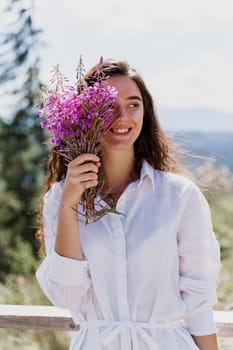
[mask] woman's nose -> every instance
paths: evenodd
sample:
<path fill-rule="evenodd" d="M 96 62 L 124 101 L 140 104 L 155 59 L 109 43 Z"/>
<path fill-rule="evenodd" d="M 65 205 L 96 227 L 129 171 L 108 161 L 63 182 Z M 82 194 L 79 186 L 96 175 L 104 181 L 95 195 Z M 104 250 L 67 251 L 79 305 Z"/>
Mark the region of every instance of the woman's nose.
<path fill-rule="evenodd" d="M 127 112 L 124 106 L 120 106 L 119 104 L 118 109 L 118 116 L 119 118 L 123 118 L 127 117 Z"/>

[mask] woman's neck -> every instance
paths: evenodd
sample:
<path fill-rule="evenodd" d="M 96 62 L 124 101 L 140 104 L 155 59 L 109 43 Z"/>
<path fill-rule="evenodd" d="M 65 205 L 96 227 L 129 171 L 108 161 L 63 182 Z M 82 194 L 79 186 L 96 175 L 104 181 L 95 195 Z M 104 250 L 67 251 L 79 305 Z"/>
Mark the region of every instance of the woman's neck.
<path fill-rule="evenodd" d="M 108 150 L 102 149 L 102 157 L 101 161 L 103 170 L 105 175 L 105 191 L 110 191 L 113 193 L 123 192 L 126 187 L 127 187 L 131 180 L 131 175 L 134 163 L 134 151 L 118 150 Z"/>

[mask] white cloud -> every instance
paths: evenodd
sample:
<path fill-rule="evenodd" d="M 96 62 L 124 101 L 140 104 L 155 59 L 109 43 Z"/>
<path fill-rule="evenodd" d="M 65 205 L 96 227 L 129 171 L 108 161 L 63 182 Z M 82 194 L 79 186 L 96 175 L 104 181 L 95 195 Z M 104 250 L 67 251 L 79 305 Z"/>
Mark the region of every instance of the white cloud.
<path fill-rule="evenodd" d="M 128 60 L 146 79 L 159 104 L 178 107 L 189 106 L 216 108 L 227 111 L 233 112 L 232 92 L 233 88 L 233 47 L 231 43 L 233 28 L 233 0 L 147 0 L 141 1 L 129 0 L 122 2 L 115 0 L 104 0 L 100 1 L 92 0 L 37 0 L 35 10 L 38 26 L 44 29 L 44 39 L 48 44 L 43 53 L 43 77 L 46 83 L 49 79 L 51 66 L 60 62 L 62 71 L 72 79 L 74 76 L 79 54 L 83 54 L 87 69 L 95 63 L 101 54 L 105 57 L 116 57 Z"/>
<path fill-rule="evenodd" d="M 157 103 L 164 106 L 187 107 L 203 107 L 214 108 L 233 113 L 232 93 L 233 89 L 233 47 L 231 43 L 233 30 L 233 0 L 146 0 L 142 1 L 128 0 L 123 2 L 118 0 L 35 0 L 35 17 L 38 27 L 43 29 L 43 39 L 48 45 L 42 50 L 42 76 L 44 83 L 48 83 L 50 78 L 50 70 L 55 64 L 60 63 L 62 72 L 73 81 L 80 53 L 83 54 L 86 67 L 88 68 L 97 62 L 100 56 L 122 58 L 128 60 L 144 77 Z M 0 23 L 1 28 L 12 19 L 2 15 Z M 0 14 L 6 0 L 0 1 Z"/>
<path fill-rule="evenodd" d="M 78 19 L 88 21 L 98 21 L 99 25 L 103 25 L 103 29 L 108 29 L 108 33 L 122 33 L 135 30 L 139 31 L 152 28 L 156 25 L 164 27 L 167 31 L 175 29 L 176 32 L 183 33 L 184 30 L 190 31 L 195 30 L 201 30 L 211 24 L 224 23 L 233 20 L 233 2 L 230 0 L 175 0 L 145 0 L 142 2 L 131 0 L 125 1 L 123 5 L 118 1 L 105 0 L 99 1 L 94 0 L 76 1 L 69 0 L 66 2 L 59 2 L 60 6 L 63 6 L 64 11 L 70 11 L 72 21 L 72 15 Z"/>
<path fill-rule="evenodd" d="M 230 62 L 226 63 L 223 57 L 219 55 L 200 55 L 199 61 L 190 58 L 189 64 L 176 66 L 161 72 L 157 71 L 153 76 L 148 77 L 148 83 L 156 99 L 157 104 L 172 107 L 206 107 L 218 109 L 225 111 L 232 112 L 233 110 L 232 94 L 233 90 L 233 78 L 232 63 Z"/>
<path fill-rule="evenodd" d="M 111 33 L 126 34 L 136 34 L 142 31 L 154 30 L 158 26 L 167 32 L 173 30 L 177 33 L 189 32 L 193 30 L 200 31 L 212 24 L 229 22 L 233 19 L 233 2 L 230 0 L 174 0 L 146 0 L 142 1 L 128 0 L 123 3 L 115 0 L 104 0 L 100 1 L 92 0 L 69 0 L 65 1 L 51 0 L 37 0 L 37 8 L 43 10 L 45 17 L 47 8 L 47 15 L 52 21 L 56 21 L 56 13 L 61 13 L 62 17 L 59 21 L 59 25 L 65 29 L 65 25 L 79 29 L 85 22 L 87 27 L 82 30 L 98 30 L 101 28 L 106 31 L 104 35 Z"/>

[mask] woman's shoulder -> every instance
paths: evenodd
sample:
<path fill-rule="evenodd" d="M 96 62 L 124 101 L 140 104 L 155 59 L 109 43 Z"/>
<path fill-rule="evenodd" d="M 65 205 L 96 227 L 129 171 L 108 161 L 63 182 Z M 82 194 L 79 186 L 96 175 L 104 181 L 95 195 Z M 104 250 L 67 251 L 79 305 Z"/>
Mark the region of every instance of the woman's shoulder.
<path fill-rule="evenodd" d="M 182 174 L 175 173 L 167 171 L 155 170 L 154 171 L 155 177 L 155 181 L 160 182 L 160 186 L 163 186 L 168 188 L 173 191 L 181 193 L 188 192 L 200 192 L 200 190 L 197 184 L 193 180 Z"/>
<path fill-rule="evenodd" d="M 52 200 L 53 201 L 60 201 L 60 200 L 64 185 L 64 180 L 61 181 L 53 183 L 48 192 L 47 191 L 44 197 L 44 202 Z"/>
<path fill-rule="evenodd" d="M 177 205 L 182 205 L 180 206 L 184 207 L 188 204 L 186 203 L 191 203 L 194 205 L 206 206 L 207 201 L 204 194 L 198 185 L 193 180 L 189 178 L 184 175 L 173 173 L 172 172 L 155 170 L 155 179 L 157 179 L 157 183 L 159 188 L 160 194 L 163 198 L 169 198 L 173 203 L 177 203 Z"/>

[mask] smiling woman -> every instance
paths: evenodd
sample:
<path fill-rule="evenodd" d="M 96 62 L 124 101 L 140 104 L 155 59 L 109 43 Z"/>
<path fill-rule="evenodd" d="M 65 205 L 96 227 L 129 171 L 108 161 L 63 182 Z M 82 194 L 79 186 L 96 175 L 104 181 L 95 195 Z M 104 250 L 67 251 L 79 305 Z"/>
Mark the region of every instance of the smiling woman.
<path fill-rule="evenodd" d="M 161 128 L 153 104 L 153 100 L 140 75 L 125 62 L 114 60 L 107 60 L 101 63 L 108 84 L 117 89 L 117 114 L 113 124 L 108 132 L 99 140 L 100 146 L 100 155 L 86 153 L 82 154 L 70 162 L 67 169 L 62 155 L 52 152 L 50 160 L 43 210 L 43 222 L 40 233 L 44 233 L 46 252 L 46 256 L 37 272 L 37 278 L 47 297 L 56 305 L 70 310 L 75 323 L 80 324 L 80 330 L 75 334 L 71 343 L 70 350 L 140 350 L 195 350 L 217 350 L 216 331 L 212 309 L 216 301 L 216 280 L 220 265 L 219 246 L 212 229 L 211 219 L 208 205 L 203 195 L 194 183 L 179 174 L 179 162 L 173 151 L 173 146 Z M 111 193 L 114 199 L 110 204 L 122 215 L 117 215 L 110 211 L 102 218 L 90 224 L 85 224 L 79 214 L 82 210 L 82 195 L 85 189 L 99 187 L 99 179 L 104 176 L 105 180 L 100 193 L 100 201 L 105 202 L 105 192 Z M 94 85 L 98 66 L 94 66 L 84 77 L 89 86 Z"/>

